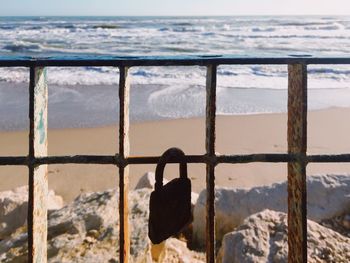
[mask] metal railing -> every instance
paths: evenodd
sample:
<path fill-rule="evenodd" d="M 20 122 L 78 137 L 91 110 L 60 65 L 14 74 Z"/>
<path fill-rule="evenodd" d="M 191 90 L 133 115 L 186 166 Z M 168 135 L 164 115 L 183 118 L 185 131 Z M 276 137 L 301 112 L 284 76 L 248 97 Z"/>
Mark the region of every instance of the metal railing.
<path fill-rule="evenodd" d="M 113 164 L 119 168 L 119 206 L 120 224 L 119 239 L 120 249 L 119 257 L 121 262 L 128 262 L 130 246 L 128 220 L 128 169 L 130 165 L 139 164 L 156 164 L 160 156 L 147 156 L 135 157 L 129 155 L 129 103 L 130 83 L 129 68 L 135 66 L 207 66 L 206 87 L 206 153 L 202 155 L 187 155 L 185 160 L 189 163 L 201 163 L 206 164 L 206 186 L 207 192 L 206 219 L 206 254 L 207 262 L 215 262 L 215 209 L 214 205 L 215 165 L 222 163 L 226 163 L 277 162 L 288 163 L 288 241 L 289 251 L 288 258 L 289 262 L 307 262 L 306 164 L 314 162 L 350 162 L 350 154 L 330 155 L 307 155 L 307 64 L 350 64 L 350 57 L 314 57 L 304 56 L 270 57 L 203 56 L 163 57 L 113 57 L 109 56 L 89 57 L 58 57 L 42 58 L 20 57 L 0 57 L 0 67 L 30 67 L 29 101 L 29 117 L 30 121 L 29 142 L 29 156 L 8 156 L 0 157 L 0 165 L 23 165 L 29 168 L 28 241 L 28 262 L 47 262 L 47 198 L 48 187 L 47 164 Z M 226 64 L 237 65 L 263 64 L 268 65 L 288 65 L 288 153 L 282 154 L 219 155 L 215 153 L 216 91 L 217 66 Z M 48 88 L 46 78 L 45 67 L 68 67 L 94 66 L 105 66 L 118 67 L 120 76 L 119 83 L 119 153 L 112 155 L 47 156 L 47 118 Z"/>

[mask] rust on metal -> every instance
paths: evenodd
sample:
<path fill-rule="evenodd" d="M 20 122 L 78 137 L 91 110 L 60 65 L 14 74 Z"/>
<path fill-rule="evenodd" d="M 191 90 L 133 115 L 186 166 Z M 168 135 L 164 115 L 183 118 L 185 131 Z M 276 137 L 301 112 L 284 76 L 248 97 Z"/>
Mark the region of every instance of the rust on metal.
<path fill-rule="evenodd" d="M 47 165 L 34 165 L 35 158 L 47 156 L 47 105 L 48 91 L 45 68 L 38 68 L 30 67 L 30 81 L 29 90 L 30 98 L 29 115 L 30 121 L 29 144 L 29 190 L 28 213 L 28 262 L 43 263 L 47 262 L 47 200 L 48 188 Z"/>
<path fill-rule="evenodd" d="M 186 155 L 185 159 L 187 163 L 209 163 L 207 162 L 218 164 L 222 163 L 231 164 L 260 162 L 269 163 L 283 163 L 302 160 L 308 163 L 332 163 L 341 162 L 345 163 L 350 162 L 350 154 L 336 154 L 332 155 L 326 154 L 322 155 L 286 154 L 258 153 L 260 154 L 230 155 L 216 155 L 212 157 L 208 157 L 207 155 Z M 37 157 L 30 162 L 27 156 L 6 156 L 0 157 L 0 165 L 3 166 L 20 165 L 27 166 L 31 163 L 36 165 L 47 164 L 113 164 L 118 166 L 140 164 L 156 164 L 161 156 L 130 156 L 123 160 L 117 155 L 75 155 L 73 156 L 57 156 Z M 174 158 L 173 163 L 177 163 L 180 161 L 175 159 Z"/>
<path fill-rule="evenodd" d="M 215 198 L 215 163 L 209 161 L 206 165 L 206 188 L 207 192 L 206 213 L 206 256 L 207 262 L 214 263 L 215 261 L 215 206 L 214 202 Z M 216 83 L 217 65 L 211 65 L 207 67 L 206 86 L 206 150 L 206 154 L 209 159 L 215 157 L 215 138 L 216 94 Z"/>
<path fill-rule="evenodd" d="M 302 56 L 257 56 L 217 55 L 198 55 L 176 56 L 111 56 L 107 55 L 89 56 L 85 55 L 77 56 L 53 56 L 44 58 L 26 57 L 0 56 L 0 67 L 30 67 L 34 65 L 44 67 L 66 67 L 70 66 L 74 67 L 97 66 L 123 67 L 142 66 L 197 66 L 222 65 L 226 64 L 231 65 L 267 65 L 269 64 L 274 65 L 281 64 L 285 65 L 290 64 L 350 64 L 350 57 L 340 56 L 318 56 L 318 57 L 306 55 Z"/>
<path fill-rule="evenodd" d="M 128 198 L 129 176 L 129 167 L 124 165 L 128 156 L 130 151 L 129 142 L 129 104 L 130 82 L 130 78 L 127 67 L 120 67 L 119 90 L 119 103 L 120 107 L 119 130 L 119 156 L 120 160 L 119 173 L 119 208 L 120 228 L 119 233 L 120 241 L 120 245 L 119 254 L 120 262 L 129 262 L 130 246 L 129 231 L 128 208 Z"/>
<path fill-rule="evenodd" d="M 350 64 L 350 57 L 240 57 L 228 55 L 221 56 L 191 56 L 169 57 L 130 57 L 96 56 L 35 58 L 29 57 L 8 57 L 0 56 L 0 67 L 11 67 L 22 66 L 30 68 L 29 116 L 30 120 L 29 143 L 29 156 L 0 156 L 0 165 L 24 165 L 29 167 L 28 235 L 28 262 L 47 262 L 46 249 L 47 223 L 47 164 L 91 163 L 98 164 L 116 164 L 119 168 L 119 177 L 120 254 L 120 262 L 128 262 L 130 246 L 128 219 L 128 165 L 135 164 L 156 164 L 159 160 L 160 156 L 129 156 L 129 95 L 130 89 L 128 71 L 128 66 L 184 66 L 203 65 L 207 66 L 206 88 L 207 92 L 206 117 L 206 155 L 186 155 L 185 159 L 187 163 L 202 163 L 207 165 L 206 177 L 207 189 L 207 196 L 206 219 L 207 225 L 206 236 L 207 262 L 215 262 L 215 209 L 214 205 L 215 167 L 218 163 L 288 162 L 288 230 L 289 262 L 307 262 L 306 193 L 306 164 L 310 162 L 350 162 L 350 154 L 327 155 L 306 155 L 307 109 L 307 64 Z M 288 64 L 288 154 L 275 154 L 261 153 L 245 155 L 215 155 L 215 148 L 216 72 L 218 64 Z M 120 67 L 119 95 L 120 101 L 119 144 L 119 154 L 113 156 L 93 155 L 59 156 L 47 156 L 47 86 L 44 66 L 107 66 Z M 175 158 L 172 162 L 179 162 Z"/>
<path fill-rule="evenodd" d="M 306 182 L 306 158 L 296 161 L 288 163 L 288 247 L 289 251 L 288 256 L 288 262 L 293 263 L 307 263 L 307 239 Z M 307 69 L 306 65 L 300 64 L 292 64 L 288 66 L 288 153 L 300 154 L 306 156 L 307 142 Z"/>

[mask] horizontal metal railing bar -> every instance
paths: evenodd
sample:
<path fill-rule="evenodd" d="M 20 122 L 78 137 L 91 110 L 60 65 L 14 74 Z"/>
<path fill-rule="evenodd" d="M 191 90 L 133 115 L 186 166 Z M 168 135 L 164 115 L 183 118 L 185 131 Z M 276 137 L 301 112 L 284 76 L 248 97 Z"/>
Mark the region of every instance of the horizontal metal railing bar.
<path fill-rule="evenodd" d="M 0 166 L 11 165 L 28 165 L 28 157 L 24 156 L 12 156 L 10 157 L 0 157 Z"/>
<path fill-rule="evenodd" d="M 35 164 L 39 165 L 44 164 L 97 164 L 118 164 L 118 156 L 102 155 L 77 155 L 73 156 L 50 156 L 46 157 L 36 158 L 35 163 Z"/>
<path fill-rule="evenodd" d="M 350 57 L 344 57 L 336 56 L 332 57 L 320 56 L 314 56 L 306 54 L 304 55 L 296 55 L 273 57 L 265 57 L 222 55 L 183 56 L 64 56 L 42 57 L 24 57 L 0 56 L 0 67 L 67 67 L 96 66 L 125 66 L 129 67 L 134 66 L 200 66 L 227 64 L 235 65 L 265 64 L 322 64 L 350 64 Z"/>
<path fill-rule="evenodd" d="M 246 155 L 226 155 L 216 156 L 217 162 L 218 163 L 222 163 L 222 164 L 226 163 L 231 164 L 243 163 L 260 162 L 285 162 L 296 161 L 303 158 L 303 157 L 298 158 L 298 156 L 293 154 L 250 154 Z"/>
<path fill-rule="evenodd" d="M 304 161 L 307 163 L 345 163 L 350 162 L 350 154 L 320 155 L 310 155 L 304 156 L 296 154 L 281 154 L 262 153 L 258 154 L 236 155 L 218 155 L 211 158 L 205 155 L 186 155 L 185 159 L 187 163 L 196 163 L 233 164 L 258 162 L 279 163 L 284 163 L 296 161 Z M 27 156 L 20 156 L 0 157 L 0 166 L 17 165 L 28 165 L 31 163 L 35 165 L 52 164 L 107 164 L 122 165 L 118 155 L 75 155 L 73 156 L 58 156 L 38 157 L 30 161 Z M 159 160 L 160 156 L 142 156 L 138 157 L 132 156 L 127 158 L 126 159 L 124 165 L 147 164 L 156 164 Z M 174 159 L 169 163 L 177 163 L 179 160 Z"/>
<path fill-rule="evenodd" d="M 37 157 L 31 160 L 26 156 L 1 157 L 0 158 L 0 166 L 9 165 L 27 165 L 32 164 L 36 165 L 51 164 L 90 164 L 88 163 L 95 164 L 115 164 L 118 162 L 118 158 L 116 156 L 82 155 L 77 155 L 73 156 L 59 156 Z"/>
<path fill-rule="evenodd" d="M 307 156 L 307 162 L 310 163 L 333 163 L 350 162 L 350 154 L 335 154 L 331 155 L 311 155 Z"/>
<path fill-rule="evenodd" d="M 128 157 L 126 161 L 127 161 L 128 164 L 157 164 L 159 160 L 160 156 L 142 156 L 138 157 Z M 185 156 L 186 163 L 206 163 L 207 161 L 207 157 L 204 155 L 189 155 Z M 180 159 L 176 160 L 176 158 L 175 158 L 167 163 L 176 163 L 180 161 Z"/>

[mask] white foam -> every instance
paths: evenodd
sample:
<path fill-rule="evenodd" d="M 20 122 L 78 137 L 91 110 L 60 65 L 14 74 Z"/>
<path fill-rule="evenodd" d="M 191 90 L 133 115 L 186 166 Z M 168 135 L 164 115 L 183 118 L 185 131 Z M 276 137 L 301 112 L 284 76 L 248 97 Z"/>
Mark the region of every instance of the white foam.
<path fill-rule="evenodd" d="M 219 66 L 218 71 L 217 80 L 218 86 L 227 87 L 265 89 L 287 89 L 287 83 L 288 79 L 286 66 L 263 66 Z M 206 71 L 203 67 L 141 67 L 131 69 L 131 80 L 133 85 L 162 85 L 175 87 L 175 89 L 182 86 L 195 85 L 201 86 L 205 85 Z M 56 85 L 116 85 L 118 82 L 118 69 L 111 67 L 98 67 L 58 68 L 54 67 L 47 69 L 48 83 Z M 309 66 L 309 72 L 308 77 L 310 89 L 350 88 L 350 66 L 327 65 L 325 66 Z M 27 82 L 29 77 L 29 71 L 25 68 L 0 68 L 0 82 L 18 83 Z"/>
<path fill-rule="evenodd" d="M 348 56 L 350 48 L 350 20 L 346 17 L 213 17 L 180 18 L 164 17 L 149 18 L 58 18 L 22 19 L 0 18 L 0 55 L 21 55 L 36 56 L 98 54 L 123 56 L 150 55 L 171 55 L 216 54 L 282 56 L 297 53 L 330 56 Z M 132 119 L 161 118 L 178 118 L 204 115 L 206 71 L 205 67 L 139 67 L 131 68 L 132 100 L 138 102 L 131 108 Z M 287 65 L 218 66 L 217 114 L 244 114 L 264 112 L 280 112 L 286 110 L 288 78 L 287 73 Z M 59 109 L 66 108 L 58 105 L 70 102 L 85 109 L 93 109 L 99 112 L 116 109 L 111 106 L 117 99 L 108 98 L 114 94 L 118 83 L 118 69 L 110 67 L 68 67 L 66 68 L 48 68 L 47 74 L 50 87 L 55 85 L 55 89 L 50 89 L 50 101 Z M 309 109 L 315 109 L 339 106 L 350 106 L 350 66 L 330 65 L 308 65 Z M 16 96 L 6 97 L 2 85 L 28 82 L 30 72 L 25 68 L 0 68 L 0 84 L 1 100 L 20 108 L 23 101 L 13 99 L 21 92 L 17 89 Z M 96 98 L 94 88 L 103 89 L 101 97 Z M 90 120 L 102 119 L 96 116 Z M 15 90 L 19 85 L 12 85 Z M 88 118 L 81 123 L 89 122 Z"/>

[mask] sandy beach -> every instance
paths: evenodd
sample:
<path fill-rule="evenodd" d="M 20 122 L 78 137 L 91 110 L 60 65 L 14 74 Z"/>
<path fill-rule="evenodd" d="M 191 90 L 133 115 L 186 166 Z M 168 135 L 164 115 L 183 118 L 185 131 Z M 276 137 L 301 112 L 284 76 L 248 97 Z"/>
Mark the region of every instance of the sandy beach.
<path fill-rule="evenodd" d="M 287 152 L 287 114 L 257 114 L 255 115 L 217 116 L 217 151 L 221 154 L 277 153 Z M 159 155 L 168 148 L 175 146 L 184 150 L 186 154 L 203 154 L 205 150 L 205 118 L 194 118 L 138 123 L 132 123 L 130 131 L 131 149 L 131 156 L 148 155 Z M 54 190 L 68 202 L 82 192 L 96 191 L 116 187 L 118 183 L 118 169 L 111 165 L 49 165 L 49 187 Z M 326 110 L 314 111 L 308 113 L 308 153 L 345 153 L 350 151 L 350 122 L 346 121 L 350 114 L 350 108 L 334 108 Z M 111 127 L 72 129 L 61 129 L 49 130 L 49 155 L 100 154 L 113 154 L 117 152 L 118 146 L 118 130 L 116 125 Z M 287 179 L 286 164 L 255 163 L 239 165 L 219 165 L 216 169 L 216 182 L 217 186 L 238 187 L 247 187 L 269 184 Z M 0 132 L 0 156 L 7 156 L 26 155 L 28 150 L 28 132 L 24 131 Z M 27 184 L 27 167 L 0 167 L 0 191 Z M 327 173 L 339 173 L 350 172 L 350 165 L 344 164 L 312 164 L 308 166 L 308 174 Z M 205 186 L 205 165 L 189 164 L 189 170 L 194 192 L 200 192 Z M 140 177 L 146 172 L 155 170 L 155 165 L 132 165 L 130 171 L 130 188 L 134 187 Z M 177 165 L 170 165 L 166 171 L 166 178 L 177 176 Z"/>

